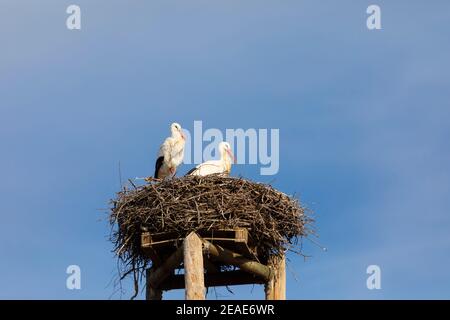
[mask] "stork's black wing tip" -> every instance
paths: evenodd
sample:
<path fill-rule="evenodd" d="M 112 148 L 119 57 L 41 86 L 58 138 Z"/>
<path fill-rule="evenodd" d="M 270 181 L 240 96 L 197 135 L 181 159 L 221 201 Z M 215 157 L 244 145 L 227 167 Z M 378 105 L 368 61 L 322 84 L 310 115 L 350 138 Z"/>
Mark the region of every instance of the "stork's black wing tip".
<path fill-rule="evenodd" d="M 164 157 L 162 156 L 161 156 L 156 160 L 155 169 L 154 178 L 158 179 L 159 177 L 159 171 L 162 166 L 162 165 L 164 161 Z"/>
<path fill-rule="evenodd" d="M 197 167 L 195 167 L 193 168 L 186 173 L 185 176 L 187 176 L 191 174 L 195 171 L 196 171 Z"/>

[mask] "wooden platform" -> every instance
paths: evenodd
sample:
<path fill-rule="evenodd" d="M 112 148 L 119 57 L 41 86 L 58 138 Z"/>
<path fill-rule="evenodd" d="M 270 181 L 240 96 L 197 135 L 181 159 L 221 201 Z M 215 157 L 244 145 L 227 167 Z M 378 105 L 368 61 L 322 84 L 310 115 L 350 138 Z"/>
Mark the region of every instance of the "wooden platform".
<path fill-rule="evenodd" d="M 206 230 L 205 229 L 199 230 L 196 232 L 201 238 L 210 242 L 239 253 L 248 258 L 253 259 L 257 259 L 257 251 L 253 240 L 249 234 L 247 229 L 243 228 L 238 228 L 234 229 Z M 184 238 L 180 237 L 176 232 L 157 233 L 143 232 L 141 236 L 141 247 L 143 251 L 152 261 L 156 265 L 160 264 L 163 259 L 175 251 L 181 244 Z"/>
<path fill-rule="evenodd" d="M 226 286 L 250 284 L 265 284 L 267 299 L 279 299 L 284 297 L 285 286 L 284 269 L 284 257 L 280 262 L 276 269 L 259 261 L 256 246 L 247 229 L 243 228 L 230 229 L 210 230 L 203 229 L 190 233 L 185 239 L 174 232 L 158 233 L 142 232 L 141 237 L 141 248 L 143 252 L 152 262 L 152 267 L 147 270 L 147 299 L 162 299 L 162 291 L 186 288 L 186 299 L 204 299 L 204 287 Z"/>

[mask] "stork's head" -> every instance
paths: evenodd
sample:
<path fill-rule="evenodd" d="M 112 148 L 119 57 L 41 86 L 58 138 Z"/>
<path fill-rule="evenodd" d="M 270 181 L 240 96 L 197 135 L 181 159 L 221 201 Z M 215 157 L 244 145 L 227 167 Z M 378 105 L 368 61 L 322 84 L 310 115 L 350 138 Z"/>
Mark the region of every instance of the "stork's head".
<path fill-rule="evenodd" d="M 173 137 L 178 138 L 182 138 L 184 141 L 185 137 L 180 124 L 175 122 L 171 124 L 171 133 Z"/>
<path fill-rule="evenodd" d="M 221 155 L 223 159 L 226 159 L 228 156 L 230 160 L 235 163 L 236 161 L 236 160 L 232 152 L 230 144 L 227 142 L 220 142 L 219 145 L 219 150 Z"/>

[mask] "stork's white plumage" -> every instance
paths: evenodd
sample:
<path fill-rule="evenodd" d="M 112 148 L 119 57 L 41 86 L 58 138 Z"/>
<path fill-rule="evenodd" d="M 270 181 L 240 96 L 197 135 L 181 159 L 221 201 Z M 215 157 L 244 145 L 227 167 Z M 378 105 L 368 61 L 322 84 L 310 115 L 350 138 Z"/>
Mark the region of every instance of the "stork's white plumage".
<path fill-rule="evenodd" d="M 189 171 L 186 175 L 206 176 L 212 174 L 218 174 L 229 175 L 231 168 L 233 162 L 235 162 L 234 157 L 232 153 L 230 144 L 226 142 L 221 142 L 218 147 L 219 148 L 220 158 L 219 160 L 213 160 L 207 161 L 198 165 L 194 168 Z"/>
<path fill-rule="evenodd" d="M 172 177 L 175 175 L 177 167 L 182 163 L 184 155 L 185 137 L 182 131 L 181 126 L 177 123 L 172 123 L 170 129 L 171 127 L 171 136 L 165 139 L 159 150 L 155 167 L 155 172 L 154 177 L 159 179 L 163 179 L 167 177 Z"/>

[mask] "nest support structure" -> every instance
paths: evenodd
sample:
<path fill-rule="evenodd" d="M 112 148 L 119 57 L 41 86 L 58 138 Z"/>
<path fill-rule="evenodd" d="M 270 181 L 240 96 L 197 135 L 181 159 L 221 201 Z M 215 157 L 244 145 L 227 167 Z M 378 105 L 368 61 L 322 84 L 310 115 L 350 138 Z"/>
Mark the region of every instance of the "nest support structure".
<path fill-rule="evenodd" d="M 309 226 L 313 220 L 305 215 L 305 210 L 296 199 L 276 190 L 269 185 L 252 182 L 247 179 L 215 176 L 205 177 L 186 177 L 163 181 L 152 181 L 143 186 L 124 189 L 113 202 L 111 213 L 111 224 L 115 227 L 111 239 L 115 246 L 115 251 L 124 268 L 122 278 L 130 273 L 134 273 L 136 294 L 138 289 L 136 273 L 145 274 L 146 298 L 150 300 L 162 299 L 163 291 L 175 289 L 185 289 L 185 298 L 189 300 L 205 299 L 206 288 L 211 287 L 250 284 L 265 284 L 266 299 L 285 299 L 286 277 L 285 266 L 286 262 L 285 253 L 290 250 L 301 254 L 298 240 L 313 232 Z"/>
<path fill-rule="evenodd" d="M 185 289 L 185 299 L 190 300 L 205 300 L 206 287 L 242 285 L 249 284 L 265 284 L 266 299 L 273 300 L 282 300 L 286 298 L 285 290 L 286 286 L 285 261 L 285 255 L 271 256 L 269 261 L 265 264 L 261 263 L 253 253 L 253 248 L 249 246 L 246 229 L 236 229 L 234 230 L 215 230 L 215 232 L 193 232 L 183 239 L 162 240 L 164 244 L 172 242 L 173 246 L 158 248 L 160 241 L 153 242 L 150 234 L 146 233 L 142 234 L 142 245 L 144 250 L 153 262 L 153 266 L 146 271 L 146 300 L 161 300 L 163 291 L 175 289 Z M 218 234 L 220 238 L 210 237 L 214 233 Z M 181 270 L 185 272 L 176 274 L 176 270 Z M 165 259 L 159 259 L 161 255 Z"/>

